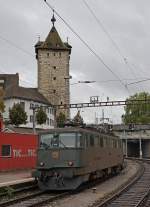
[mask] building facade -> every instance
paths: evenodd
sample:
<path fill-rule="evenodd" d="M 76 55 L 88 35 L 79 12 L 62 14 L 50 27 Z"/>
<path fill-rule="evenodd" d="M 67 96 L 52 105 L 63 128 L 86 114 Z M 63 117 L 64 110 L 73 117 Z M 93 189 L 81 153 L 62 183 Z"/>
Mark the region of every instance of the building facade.
<path fill-rule="evenodd" d="M 20 125 L 19 127 L 29 128 L 33 128 L 33 108 L 43 107 L 47 115 L 47 122 L 41 125 L 37 125 L 35 121 L 35 127 L 41 129 L 49 129 L 54 128 L 54 109 L 52 106 L 44 96 L 38 92 L 37 88 L 30 88 L 20 87 L 19 84 L 19 75 L 17 74 L 0 74 L 1 89 L 5 90 L 4 91 L 4 97 L 5 111 L 3 114 L 3 119 L 5 120 L 9 120 L 9 109 L 13 107 L 13 105 L 17 103 L 21 104 L 24 110 L 27 114 L 27 123 L 24 125 Z"/>
<path fill-rule="evenodd" d="M 38 41 L 38 42 L 35 46 L 36 55 L 38 68 L 38 90 L 49 102 L 53 105 L 62 105 L 67 104 L 67 106 L 70 102 L 70 98 L 69 81 L 70 77 L 69 72 L 69 63 L 71 51 L 71 46 L 67 43 L 62 42 L 62 41 L 54 25 L 55 21 L 54 14 L 51 20 L 53 24 L 53 25 L 45 41 Z M 65 114 L 68 119 L 70 115 L 69 110 L 69 109 L 62 110 Z M 57 115 L 58 115 L 60 111 L 56 111 Z"/>

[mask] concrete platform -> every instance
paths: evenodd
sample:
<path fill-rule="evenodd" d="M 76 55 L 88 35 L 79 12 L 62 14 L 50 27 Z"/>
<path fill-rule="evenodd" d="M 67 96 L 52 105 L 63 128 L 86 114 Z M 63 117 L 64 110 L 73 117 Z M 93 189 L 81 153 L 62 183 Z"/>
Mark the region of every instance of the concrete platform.
<path fill-rule="evenodd" d="M 33 171 L 30 170 L 17 170 L 19 171 L 5 172 L 0 172 L 0 187 L 13 185 L 15 184 L 27 182 L 34 180 L 31 176 L 31 172 Z"/>

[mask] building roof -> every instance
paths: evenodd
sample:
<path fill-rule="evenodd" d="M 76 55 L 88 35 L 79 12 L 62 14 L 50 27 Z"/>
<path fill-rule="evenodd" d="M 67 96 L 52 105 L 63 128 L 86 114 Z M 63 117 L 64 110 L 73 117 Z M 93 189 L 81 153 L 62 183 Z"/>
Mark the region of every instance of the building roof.
<path fill-rule="evenodd" d="M 19 74 L 17 73 L 15 74 L 0 74 L 0 80 L 3 80 L 4 82 L 4 89 L 7 87 L 11 86 L 15 86 L 19 85 Z"/>
<path fill-rule="evenodd" d="M 12 86 L 14 87 L 8 86 L 5 90 L 5 92 L 4 99 L 17 98 L 25 100 L 29 100 L 42 103 L 45 104 L 50 105 L 50 104 L 46 98 L 40 93 L 39 93 L 37 88 L 28 88 L 17 86 Z"/>
<path fill-rule="evenodd" d="M 35 46 L 36 50 L 37 53 L 37 49 L 46 49 L 61 50 L 69 50 L 67 51 L 71 52 L 71 47 L 72 49 L 71 45 L 67 44 L 69 43 L 64 43 L 61 39 L 55 27 L 56 26 L 53 26 L 50 31 L 47 37 L 44 42 L 40 41 L 37 42 Z"/>
<path fill-rule="evenodd" d="M 12 133 L 27 134 L 33 134 L 33 129 L 32 128 L 22 127 L 7 126 L 3 131 L 5 133 Z M 36 127 L 36 134 L 38 134 L 40 132 L 46 131 L 43 129 L 37 129 Z"/>

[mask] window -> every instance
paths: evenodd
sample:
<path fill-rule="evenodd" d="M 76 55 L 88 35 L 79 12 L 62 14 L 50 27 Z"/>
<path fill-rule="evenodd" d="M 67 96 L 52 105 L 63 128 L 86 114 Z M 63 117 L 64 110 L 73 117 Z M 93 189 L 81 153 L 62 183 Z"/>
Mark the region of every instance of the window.
<path fill-rule="evenodd" d="M 40 147 L 43 148 L 57 148 L 55 147 L 63 148 L 67 148 L 65 147 L 70 148 L 75 147 L 76 141 L 76 133 L 55 133 L 53 134 L 45 134 L 41 135 L 40 143 Z"/>
<path fill-rule="evenodd" d="M 51 114 L 54 115 L 54 109 L 51 109 Z"/>
<path fill-rule="evenodd" d="M 56 90 L 53 90 L 53 93 L 56 93 Z"/>
<path fill-rule="evenodd" d="M 87 133 L 86 135 L 86 147 L 90 146 L 89 145 L 89 138 Z"/>
<path fill-rule="evenodd" d="M 30 109 L 33 109 L 34 108 L 34 104 L 32 103 L 30 103 Z"/>
<path fill-rule="evenodd" d="M 20 104 L 23 110 L 25 110 L 25 102 L 20 102 Z"/>
<path fill-rule="evenodd" d="M 85 140 L 83 134 L 77 134 L 77 147 L 84 147 L 85 145 Z"/>
<path fill-rule="evenodd" d="M 2 145 L 1 156 L 4 157 L 10 157 L 11 155 L 11 145 Z"/>
<path fill-rule="evenodd" d="M 53 77 L 53 80 L 56 80 L 56 77 Z"/>
<path fill-rule="evenodd" d="M 59 59 L 61 56 L 61 52 L 59 52 Z"/>
<path fill-rule="evenodd" d="M 54 69 L 56 69 L 56 66 L 53 66 Z"/>
<path fill-rule="evenodd" d="M 100 147 L 103 147 L 103 143 L 104 145 L 103 141 L 103 137 L 99 137 L 99 143 Z"/>
<path fill-rule="evenodd" d="M 96 134 L 95 139 L 95 146 L 98 146 L 99 142 L 99 138 Z"/>
<path fill-rule="evenodd" d="M 53 53 L 54 56 L 57 54 Z"/>
<path fill-rule="evenodd" d="M 47 53 L 47 57 L 49 57 L 49 53 Z"/>
<path fill-rule="evenodd" d="M 49 125 L 49 118 L 47 118 L 47 125 Z"/>
<path fill-rule="evenodd" d="M 94 146 L 94 136 L 92 135 L 90 135 L 90 146 Z"/>
<path fill-rule="evenodd" d="M 30 115 L 30 123 L 33 123 L 33 115 Z"/>
<path fill-rule="evenodd" d="M 108 148 L 110 144 L 110 137 L 107 137 L 106 140 L 106 144 Z"/>

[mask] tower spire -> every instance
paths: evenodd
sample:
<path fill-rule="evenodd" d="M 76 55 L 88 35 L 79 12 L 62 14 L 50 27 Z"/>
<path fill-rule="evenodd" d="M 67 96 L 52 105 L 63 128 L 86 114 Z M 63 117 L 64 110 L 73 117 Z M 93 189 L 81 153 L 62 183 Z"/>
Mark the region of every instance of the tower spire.
<path fill-rule="evenodd" d="M 54 14 L 54 9 L 53 11 L 53 15 L 51 21 L 53 25 L 54 28 L 54 24 L 56 20 Z"/>

